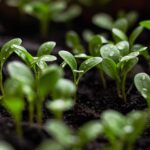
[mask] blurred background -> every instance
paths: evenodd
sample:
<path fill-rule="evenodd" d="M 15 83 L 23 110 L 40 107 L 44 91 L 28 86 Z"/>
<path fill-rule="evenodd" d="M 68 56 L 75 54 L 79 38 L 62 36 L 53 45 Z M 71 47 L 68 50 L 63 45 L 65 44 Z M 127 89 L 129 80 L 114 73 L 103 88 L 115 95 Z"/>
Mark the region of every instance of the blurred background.
<path fill-rule="evenodd" d="M 36 42 L 48 40 L 55 40 L 59 45 L 64 46 L 64 40 L 66 32 L 70 30 L 75 30 L 80 35 L 87 29 L 95 33 L 100 33 L 105 31 L 106 29 L 94 23 L 93 19 L 95 15 L 99 14 L 107 14 L 107 18 L 108 17 L 115 21 L 122 16 L 124 16 L 130 12 L 134 12 L 134 17 L 135 22 L 133 27 L 137 26 L 139 21 L 144 20 L 148 20 L 150 17 L 149 0 L 0 0 L 0 44 L 8 38 L 15 37 L 20 37 L 27 40 L 32 41 L 36 41 Z M 136 20 L 135 18 L 136 14 Z M 100 21 L 103 22 L 103 20 Z"/>

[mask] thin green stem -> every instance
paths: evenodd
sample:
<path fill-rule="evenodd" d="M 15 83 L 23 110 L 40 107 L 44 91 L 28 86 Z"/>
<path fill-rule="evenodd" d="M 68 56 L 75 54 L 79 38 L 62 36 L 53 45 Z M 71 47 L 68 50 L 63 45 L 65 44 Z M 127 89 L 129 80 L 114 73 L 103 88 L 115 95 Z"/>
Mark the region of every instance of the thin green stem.
<path fill-rule="evenodd" d="M 117 93 L 119 98 L 122 98 L 121 91 L 121 84 L 120 80 L 117 80 L 116 83 L 117 89 Z"/>
<path fill-rule="evenodd" d="M 2 96 L 4 95 L 4 89 L 3 84 L 3 80 L 2 67 L 0 69 L 0 88 Z"/>
<path fill-rule="evenodd" d="M 21 120 L 18 116 L 18 119 L 17 117 L 15 121 L 16 127 L 16 132 L 19 137 L 22 138 L 23 135 L 21 123 Z"/>
<path fill-rule="evenodd" d="M 122 96 L 125 103 L 127 102 L 126 93 L 125 88 L 126 90 L 126 78 L 127 74 L 124 74 L 122 79 L 121 88 Z"/>
<path fill-rule="evenodd" d="M 103 85 L 103 86 L 105 90 L 107 86 L 106 81 L 104 77 L 104 72 L 103 71 L 99 69 L 100 79 Z"/>
<path fill-rule="evenodd" d="M 37 110 L 37 122 L 39 125 L 40 127 L 42 125 L 43 113 L 43 104 L 41 100 L 40 99 L 36 106 Z"/>
<path fill-rule="evenodd" d="M 49 26 L 48 19 L 42 18 L 40 21 L 40 31 L 43 38 L 47 37 L 48 33 Z"/>
<path fill-rule="evenodd" d="M 29 122 L 30 126 L 31 126 L 33 122 L 33 118 L 34 114 L 33 116 L 34 112 L 34 107 L 33 102 L 29 102 Z"/>

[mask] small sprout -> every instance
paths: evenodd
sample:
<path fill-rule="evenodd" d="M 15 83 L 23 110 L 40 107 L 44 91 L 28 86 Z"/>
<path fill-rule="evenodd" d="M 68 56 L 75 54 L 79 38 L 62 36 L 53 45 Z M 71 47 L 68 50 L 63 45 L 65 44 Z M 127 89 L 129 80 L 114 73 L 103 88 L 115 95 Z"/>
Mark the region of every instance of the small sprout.
<path fill-rule="evenodd" d="M 59 120 L 51 120 L 46 123 L 46 127 L 47 131 L 53 138 L 52 140 L 48 141 L 47 142 L 42 144 L 40 147 L 47 147 L 47 145 L 51 146 L 52 143 L 56 143 L 54 144 L 59 145 L 58 148 L 61 147 L 61 150 L 70 149 L 76 150 L 80 150 L 88 143 L 94 140 L 102 133 L 103 129 L 103 128 L 99 120 L 95 121 L 91 121 L 85 124 L 78 129 L 76 133 L 75 133 L 63 122 Z M 46 150 L 48 149 L 43 149 Z"/>
<path fill-rule="evenodd" d="M 144 73 L 140 73 L 136 74 L 136 75 L 134 79 L 134 83 L 139 93 L 146 99 L 148 104 L 148 108 L 150 109 L 150 76 L 148 74 Z"/>
<path fill-rule="evenodd" d="M 77 133 L 80 140 L 79 141 L 82 146 L 90 142 L 91 141 L 92 141 L 98 137 L 99 137 L 100 133 L 101 135 L 103 131 L 103 127 L 101 123 L 99 122 L 101 121 L 91 121 L 85 124 L 79 128 Z"/>
<path fill-rule="evenodd" d="M 140 55 L 140 51 L 130 52 L 129 47 L 129 43 L 126 41 L 121 41 L 115 45 L 109 44 L 107 44 L 101 47 L 100 52 L 103 59 L 102 64 L 102 68 L 105 73 L 111 78 L 114 80 L 116 80 L 117 90 L 118 95 L 119 97 L 124 99 L 125 103 L 126 101 L 125 83 L 127 76 L 127 75 L 133 68 L 137 63 L 138 62 L 138 58 L 136 58 Z"/>
<path fill-rule="evenodd" d="M 19 96 L 20 93 L 23 93 L 27 99 L 29 106 L 29 119 L 31 124 L 33 121 L 34 104 L 35 97 L 34 86 L 35 83 L 33 75 L 31 71 L 27 66 L 22 63 L 15 61 L 9 64 L 8 65 L 8 71 L 11 78 L 6 82 L 6 89 L 7 95 L 9 90 L 10 92 L 8 93 L 14 93 Z M 12 86 L 12 84 L 14 88 L 10 91 L 9 88 L 9 86 Z M 23 99 L 23 96 L 20 95 L 22 99 Z M 16 91 L 14 90 L 20 90 L 18 91 L 14 92 Z"/>
<path fill-rule="evenodd" d="M 71 31 L 67 33 L 66 36 L 66 42 L 68 46 L 68 47 L 72 48 L 74 54 L 79 54 L 84 52 L 84 49 L 80 42 L 80 41 L 79 37 L 77 33 L 73 31 Z"/>
<path fill-rule="evenodd" d="M 93 57 L 88 59 L 81 63 L 81 64 L 79 68 L 79 72 L 78 73 L 79 73 L 78 75 L 76 69 L 77 70 L 78 70 L 77 65 L 76 59 L 75 58 L 70 52 L 64 51 L 60 51 L 59 54 L 62 59 L 68 64 L 72 71 L 74 77 L 74 81 L 76 85 L 78 85 L 80 78 L 88 71 L 99 64 L 100 63 L 102 62 L 102 58 L 100 57 Z"/>
<path fill-rule="evenodd" d="M 62 145 L 62 147 L 67 147 L 72 144 L 73 144 L 75 139 L 72 133 L 72 130 L 61 121 L 57 120 L 52 120 L 48 122 L 47 121 L 46 126 L 45 124 L 47 130 L 58 143 Z"/>
<path fill-rule="evenodd" d="M 51 66 L 50 66 L 44 69 L 39 77 L 38 81 L 37 82 L 37 87 L 36 87 L 38 94 L 38 101 L 36 102 L 37 112 L 37 120 L 40 126 L 42 123 L 42 119 L 43 115 L 42 110 L 44 101 L 46 96 L 50 94 L 52 92 L 56 85 L 58 81 L 62 75 L 63 74 L 61 68 L 57 66 L 53 65 Z"/>
<path fill-rule="evenodd" d="M 59 79 L 58 82 L 57 82 L 55 87 L 54 87 L 52 96 L 53 100 L 48 102 L 47 105 L 48 108 L 53 112 L 56 117 L 56 118 L 61 119 L 62 119 L 62 115 L 64 111 L 69 110 L 74 104 L 73 99 L 72 101 L 72 96 L 74 96 L 76 92 L 76 86 L 70 81 L 66 79 Z"/>
<path fill-rule="evenodd" d="M 16 129 L 18 136 L 20 136 L 21 138 L 22 134 L 22 130 L 21 123 L 22 117 L 22 113 L 24 109 L 25 105 L 23 99 L 21 99 L 17 97 L 13 97 L 5 96 L 4 99 L 4 106 L 12 116 L 14 120 L 16 125 Z"/>
<path fill-rule="evenodd" d="M 139 111 L 130 112 L 127 116 L 124 116 L 118 112 L 110 110 L 111 111 L 107 111 L 102 114 L 102 122 L 104 135 L 106 136 L 110 144 L 110 148 L 113 149 L 123 149 L 123 148 L 126 144 L 126 149 L 129 150 L 133 149 L 134 144 L 136 139 L 137 139 L 144 129 L 147 122 L 147 115 L 145 112 Z"/>

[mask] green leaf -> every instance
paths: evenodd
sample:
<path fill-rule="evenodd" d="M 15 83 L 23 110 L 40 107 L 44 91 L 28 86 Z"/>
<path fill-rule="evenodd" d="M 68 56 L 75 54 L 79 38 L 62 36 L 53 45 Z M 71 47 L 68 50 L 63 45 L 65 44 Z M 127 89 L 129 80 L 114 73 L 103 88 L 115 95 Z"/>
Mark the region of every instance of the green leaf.
<path fill-rule="evenodd" d="M 103 46 L 102 46 L 100 50 L 100 51 L 102 58 L 109 58 L 117 62 L 121 56 L 120 57 L 120 52 L 115 45 L 111 44 L 107 44 Z"/>
<path fill-rule="evenodd" d="M 111 59 L 109 58 L 104 58 L 102 62 L 102 67 L 104 72 L 111 78 L 115 80 L 118 78 L 118 72 L 116 63 Z"/>
<path fill-rule="evenodd" d="M 120 62 L 128 61 L 129 60 L 137 57 L 137 55 L 138 57 L 140 53 L 138 51 L 136 52 L 132 52 L 129 54 L 121 58 Z"/>
<path fill-rule="evenodd" d="M 130 112 L 127 116 L 129 124 L 132 126 L 133 130 L 130 131 L 133 131 L 128 133 L 130 134 L 127 134 L 127 138 L 126 138 L 128 142 L 135 142 L 135 140 L 139 137 L 140 133 L 141 135 L 146 126 L 147 121 L 148 117 L 147 119 L 148 116 L 146 112 L 138 111 L 132 111 L 134 112 Z"/>
<path fill-rule="evenodd" d="M 150 20 L 144 20 L 146 21 L 141 21 L 140 23 L 140 27 L 141 26 L 149 30 L 150 30 Z"/>
<path fill-rule="evenodd" d="M 53 112 L 54 114 L 57 113 L 61 113 L 70 109 L 73 107 L 74 103 L 72 100 L 68 100 L 66 101 L 62 99 L 56 99 L 47 103 L 47 108 Z"/>
<path fill-rule="evenodd" d="M 125 41 L 129 40 L 128 39 L 124 32 L 123 32 L 120 30 L 116 28 L 113 28 L 112 31 L 113 36 L 116 42 Z"/>
<path fill-rule="evenodd" d="M 129 38 L 129 42 L 131 46 L 135 43 L 135 41 L 141 33 L 143 31 L 143 27 L 136 27 L 138 28 L 134 29 Z"/>
<path fill-rule="evenodd" d="M 111 30 L 113 26 L 113 21 L 112 17 L 104 13 L 100 13 L 102 14 L 98 14 L 93 17 L 92 22 L 99 27 L 102 28 L 109 30 Z"/>
<path fill-rule="evenodd" d="M 40 77 L 38 85 L 39 93 L 40 97 L 44 98 L 42 97 L 44 97 L 51 91 L 55 88 L 57 82 L 60 78 L 62 75 L 62 69 L 60 67 L 53 65 L 54 66 L 50 66 L 48 67 L 42 71 L 42 75 Z"/>
<path fill-rule="evenodd" d="M 133 67 L 137 64 L 138 60 L 138 58 L 136 57 L 132 57 L 134 58 L 129 59 L 125 62 L 123 62 L 122 74 L 126 74 L 133 69 Z"/>
<path fill-rule="evenodd" d="M 56 45 L 56 43 L 52 41 L 48 42 L 46 42 L 41 45 L 38 50 L 37 56 L 39 57 L 40 56 L 47 55 L 51 54 L 51 53 Z"/>
<path fill-rule="evenodd" d="M 69 31 L 68 33 L 67 31 L 66 38 L 66 42 L 68 46 L 68 47 L 73 48 L 77 46 L 78 45 L 80 45 L 80 41 L 79 37 L 77 33 L 73 31 Z"/>
<path fill-rule="evenodd" d="M 13 44 L 12 47 L 17 55 L 29 66 L 31 66 L 33 60 L 33 56 L 23 47 L 18 45 Z"/>
<path fill-rule="evenodd" d="M 129 52 L 129 43 L 126 41 L 122 41 L 118 43 L 117 42 L 116 46 L 118 50 L 119 50 L 121 55 L 124 56 L 128 54 Z"/>
<path fill-rule="evenodd" d="M 83 47 L 80 43 L 80 39 L 77 33 L 73 31 L 71 31 L 67 33 L 66 38 L 66 42 L 68 46 L 69 47 L 73 49 L 73 53 L 75 54 L 79 54 L 83 52 L 84 48 Z"/>
<path fill-rule="evenodd" d="M 64 123 L 64 122 L 57 120 L 52 120 L 50 121 L 46 124 L 46 128 L 49 133 L 53 136 L 53 138 L 61 144 L 65 146 L 72 144 L 73 140 L 72 142 L 73 138 L 71 129 L 67 127 Z"/>
<path fill-rule="evenodd" d="M 62 147 L 62 145 L 57 142 L 48 140 L 46 140 L 41 144 L 39 145 L 41 146 L 38 146 L 37 150 L 64 150 L 66 149 Z"/>
<path fill-rule="evenodd" d="M 145 99 L 148 99 L 149 98 L 150 88 L 150 78 L 148 74 L 144 73 L 138 73 L 136 76 L 135 74 L 134 83 L 137 89 Z"/>
<path fill-rule="evenodd" d="M 34 80 L 33 75 L 30 69 L 24 64 L 20 62 L 16 61 L 9 63 L 8 66 L 8 71 L 10 75 L 12 78 L 17 80 L 23 84 L 26 85 L 31 85 L 32 87 Z"/>
<path fill-rule="evenodd" d="M 81 144 L 85 144 L 90 142 L 91 141 L 92 141 L 98 137 L 99 137 L 102 132 L 103 132 L 103 128 L 101 123 L 98 121 L 91 121 L 87 123 L 79 128 L 78 133 L 79 138 L 80 136 L 80 140 Z"/>
<path fill-rule="evenodd" d="M 4 100 L 4 106 L 16 120 L 21 120 L 21 116 L 23 115 L 21 115 L 24 108 L 25 107 L 24 100 L 17 97 L 5 97 Z"/>
<path fill-rule="evenodd" d="M 94 58 L 90 58 L 86 60 L 83 62 L 82 63 L 79 68 L 79 71 L 81 71 L 79 74 L 77 81 L 78 82 L 83 75 L 88 71 L 102 62 L 103 59 L 100 57 L 92 57 Z"/>
<path fill-rule="evenodd" d="M 91 55 L 94 56 L 100 56 L 100 51 L 99 50 L 102 45 L 102 43 L 101 36 L 97 35 L 96 35 L 94 36 L 93 36 L 89 42 L 89 50 Z"/>
<path fill-rule="evenodd" d="M 110 139 L 108 140 L 113 140 L 111 139 L 115 140 L 117 138 L 120 140 L 124 138 L 124 130 L 123 130 L 126 124 L 126 118 L 120 113 L 116 111 L 111 110 L 109 111 L 105 111 L 102 115 L 102 121 L 104 128 L 105 135 Z"/>
<path fill-rule="evenodd" d="M 74 78 L 75 81 L 76 79 L 76 72 L 73 71 L 76 70 L 77 70 L 77 63 L 74 57 L 70 52 L 66 51 L 60 51 L 59 54 L 60 57 L 68 64 L 72 71 Z"/>
<path fill-rule="evenodd" d="M 4 64 L 8 57 L 13 53 L 14 49 L 12 47 L 13 44 L 19 45 L 23 42 L 22 41 L 20 38 L 17 38 L 13 39 L 7 42 L 2 46 L 0 54 L 1 64 Z"/>
<path fill-rule="evenodd" d="M 126 19 L 124 18 L 120 18 L 122 19 L 119 19 L 115 22 L 113 27 L 119 29 L 125 33 L 127 31 L 128 27 L 128 23 Z"/>
<path fill-rule="evenodd" d="M 72 98 L 70 97 L 74 95 L 76 91 L 76 87 L 73 82 L 70 81 L 66 79 L 60 79 L 56 84 L 56 85 L 53 92 L 53 98 L 55 99 L 59 99 L 60 98 L 65 100 L 66 99 L 70 98 Z"/>

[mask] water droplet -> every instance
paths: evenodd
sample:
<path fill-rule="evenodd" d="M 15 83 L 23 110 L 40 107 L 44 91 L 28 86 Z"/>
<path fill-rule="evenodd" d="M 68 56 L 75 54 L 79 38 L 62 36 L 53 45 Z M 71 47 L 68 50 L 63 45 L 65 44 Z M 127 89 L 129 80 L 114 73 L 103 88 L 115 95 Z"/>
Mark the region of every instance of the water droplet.
<path fill-rule="evenodd" d="M 142 88 L 143 91 L 146 92 L 147 92 L 147 89 L 146 88 Z"/>
<path fill-rule="evenodd" d="M 147 79 L 146 78 L 143 74 L 142 79 L 143 80 Z"/>
<path fill-rule="evenodd" d="M 113 56 L 114 54 L 113 50 L 111 53 L 110 51 L 110 56 Z"/>
<path fill-rule="evenodd" d="M 124 131 L 127 133 L 129 133 L 133 132 L 134 129 L 133 128 L 131 125 L 128 125 L 124 127 Z"/>

